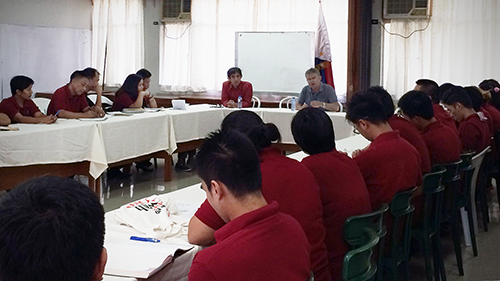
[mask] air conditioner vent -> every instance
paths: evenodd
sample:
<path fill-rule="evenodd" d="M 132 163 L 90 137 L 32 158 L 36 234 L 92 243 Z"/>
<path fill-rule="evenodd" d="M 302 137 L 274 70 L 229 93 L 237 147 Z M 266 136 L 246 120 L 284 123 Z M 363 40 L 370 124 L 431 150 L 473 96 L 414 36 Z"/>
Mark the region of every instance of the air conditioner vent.
<path fill-rule="evenodd" d="M 430 0 L 384 0 L 384 19 L 402 19 L 409 18 L 407 19 L 423 18 L 427 18 L 430 16 L 429 9 L 429 4 Z"/>
<path fill-rule="evenodd" d="M 163 10 L 162 21 L 165 22 L 189 22 L 191 19 L 191 0 L 163 0 L 163 7 L 162 12 Z"/>

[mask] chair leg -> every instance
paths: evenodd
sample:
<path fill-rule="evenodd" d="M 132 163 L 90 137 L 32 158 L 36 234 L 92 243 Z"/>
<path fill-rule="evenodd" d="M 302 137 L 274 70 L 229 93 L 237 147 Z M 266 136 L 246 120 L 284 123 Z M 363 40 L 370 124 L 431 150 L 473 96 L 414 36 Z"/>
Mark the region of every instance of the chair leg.
<path fill-rule="evenodd" d="M 483 225 L 483 229 L 484 231 L 488 231 L 489 214 L 488 213 L 488 205 L 487 203 L 485 190 L 486 186 L 485 185 L 481 185 L 478 190 L 479 200 L 482 216 Z"/>
<path fill-rule="evenodd" d="M 473 216 L 472 211 L 470 206 L 470 202 L 469 201 L 465 207 L 465 211 L 466 210 L 469 223 L 469 232 L 470 234 L 473 251 L 474 256 L 478 256 L 477 244 L 476 242 L 475 229 L 473 223 L 472 224 Z"/>
<path fill-rule="evenodd" d="M 453 211 L 453 216 L 451 225 L 452 231 L 452 235 L 454 246 L 457 263 L 459 271 L 459 275 L 462 276 L 464 275 L 463 265 L 462 254 L 460 236 L 460 228 L 458 215 L 458 211 Z M 472 229 L 474 227 L 471 222 L 468 224 L 472 225 Z"/>
<path fill-rule="evenodd" d="M 424 239 L 423 243 L 424 251 L 425 267 L 427 279 L 428 281 L 432 281 L 433 280 L 432 273 L 431 257 L 430 242 L 427 234 L 426 233 Z"/>
<path fill-rule="evenodd" d="M 497 198 L 499 205 L 500 203 L 500 176 L 496 176 L 494 177 L 495 179 L 496 188 L 497 194 Z"/>
<path fill-rule="evenodd" d="M 439 233 L 436 233 L 433 238 L 433 251 L 434 269 L 435 279 L 436 281 L 443 280 L 441 281 L 446 281 L 446 273 L 444 267 L 444 263 L 441 250 L 440 239 Z"/>

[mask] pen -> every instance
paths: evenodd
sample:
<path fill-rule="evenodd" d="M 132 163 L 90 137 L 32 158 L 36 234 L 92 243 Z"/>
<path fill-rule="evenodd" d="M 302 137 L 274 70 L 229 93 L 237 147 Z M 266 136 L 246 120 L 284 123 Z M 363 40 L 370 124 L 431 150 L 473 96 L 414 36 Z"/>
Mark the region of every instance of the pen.
<path fill-rule="evenodd" d="M 131 235 L 130 240 L 132 240 L 145 242 L 158 243 L 162 241 L 160 239 L 152 238 L 148 238 L 133 236 L 132 237 Z"/>
<path fill-rule="evenodd" d="M 60 112 L 62 110 L 58 110 L 54 116 L 57 116 Z"/>

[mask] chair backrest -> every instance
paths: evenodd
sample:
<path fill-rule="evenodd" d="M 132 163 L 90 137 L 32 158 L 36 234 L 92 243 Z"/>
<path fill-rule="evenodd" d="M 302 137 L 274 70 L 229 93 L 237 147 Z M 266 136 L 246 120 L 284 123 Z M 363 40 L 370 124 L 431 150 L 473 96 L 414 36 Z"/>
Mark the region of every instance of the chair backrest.
<path fill-rule="evenodd" d="M 37 105 L 37 106 L 43 114 L 47 114 L 47 109 L 49 104 L 51 100 L 47 98 L 37 97 L 36 97 L 31 100 Z"/>
<path fill-rule="evenodd" d="M 260 108 L 261 106 L 261 102 L 259 98 L 253 95 L 252 98 L 252 107 L 255 108 Z"/>
<path fill-rule="evenodd" d="M 410 243 L 412 219 L 413 212 L 415 208 L 411 203 L 411 200 L 416 187 L 399 192 L 394 195 L 389 208 L 389 212 L 392 216 L 390 239 L 390 248 L 394 259 L 399 260 L 396 256 L 408 256 Z"/>
<path fill-rule="evenodd" d="M 339 108 L 338 112 L 343 112 L 343 106 L 341 102 L 339 101 L 337 102 L 339 106 Z"/>
<path fill-rule="evenodd" d="M 443 166 L 439 167 L 439 165 L 435 170 L 430 173 L 425 174 L 423 177 L 423 207 L 424 229 L 425 229 L 433 233 L 436 233 L 440 226 L 440 220 L 442 207 L 444 187 L 441 184 L 441 180 L 446 170 Z"/>
<path fill-rule="evenodd" d="M 485 159 L 486 154 L 490 152 L 491 150 L 490 146 L 489 146 L 484 149 L 484 150 L 477 154 L 472 157 L 471 164 L 474 169 L 471 185 L 471 194 L 475 193 L 476 185 L 478 180 L 478 176 L 482 166 Z"/>
<path fill-rule="evenodd" d="M 281 99 L 279 103 L 279 108 L 283 108 L 283 103 L 286 103 L 286 108 L 290 108 L 290 104 L 292 99 L 294 96 L 288 96 L 286 97 Z"/>
<path fill-rule="evenodd" d="M 460 161 L 454 162 L 441 164 L 437 165 L 437 170 L 441 169 L 438 167 L 442 167 L 446 170 L 445 171 L 442 176 L 442 182 L 445 183 L 451 183 L 460 180 L 460 176 L 459 171 L 461 163 L 462 165 L 462 160 L 458 160 Z"/>
<path fill-rule="evenodd" d="M 361 247 L 352 250 L 346 253 L 344 257 L 342 275 L 344 281 L 358 281 L 371 280 L 374 276 L 377 271 L 377 265 L 372 259 L 373 250 L 379 242 L 379 238 L 376 232 L 372 228 L 367 227 L 362 230 L 363 240 L 365 241 Z"/>
<path fill-rule="evenodd" d="M 354 216 L 347 218 L 344 224 L 343 231 L 344 239 L 351 249 L 360 247 L 363 243 L 363 229 L 368 228 L 372 229 L 378 234 L 379 238 L 384 237 L 387 231 L 384 224 L 383 219 L 384 214 L 389 208 L 387 204 L 383 204 L 378 210 L 365 214 Z"/>

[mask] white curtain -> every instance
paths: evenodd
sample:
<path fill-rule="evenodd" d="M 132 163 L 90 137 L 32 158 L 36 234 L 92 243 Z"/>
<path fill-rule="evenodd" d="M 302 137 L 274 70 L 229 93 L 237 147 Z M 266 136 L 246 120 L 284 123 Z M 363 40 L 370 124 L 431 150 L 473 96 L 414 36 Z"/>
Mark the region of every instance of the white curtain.
<path fill-rule="evenodd" d="M 449 82 L 460 85 L 477 85 L 484 79 L 492 78 L 500 80 L 500 68 L 497 63 L 500 62 L 500 53 L 498 48 L 500 44 L 500 2 L 496 0 L 441 0 L 432 2 L 432 16 L 429 22 L 425 20 L 414 20 L 410 21 L 400 20 L 386 24 L 386 28 L 393 33 L 408 35 L 414 30 L 426 28 L 424 32 L 417 32 L 407 39 L 385 33 L 383 83 L 385 88 L 398 99 L 406 92 L 413 89 L 416 80 L 423 78 L 433 79 L 439 84 Z"/>
<path fill-rule="evenodd" d="M 319 0 L 192 0 L 191 12 L 192 24 L 167 24 L 161 29 L 160 64 L 160 82 L 163 90 L 180 91 L 190 91 L 221 90 L 222 83 L 227 80 L 226 70 L 235 65 L 235 31 L 317 31 Z M 346 90 L 347 40 L 347 21 L 348 1 L 342 0 L 323 0 L 322 4 L 332 47 L 332 63 L 336 88 L 339 96 L 345 95 Z"/>
<path fill-rule="evenodd" d="M 93 37 L 92 48 L 92 65 L 102 73 L 105 77 L 105 84 L 108 86 L 118 86 L 122 84 L 125 79 L 129 74 L 134 73 L 143 66 L 144 57 L 143 22 L 143 0 L 93 0 L 93 6 L 92 33 Z"/>

